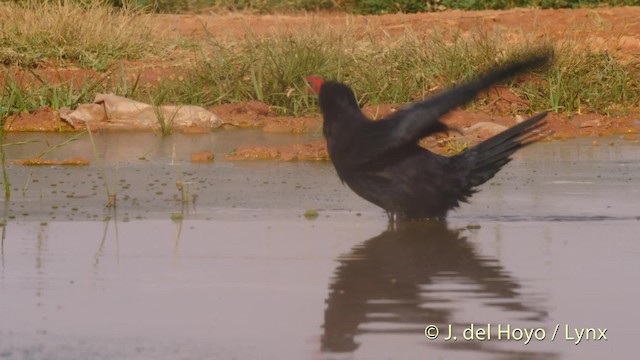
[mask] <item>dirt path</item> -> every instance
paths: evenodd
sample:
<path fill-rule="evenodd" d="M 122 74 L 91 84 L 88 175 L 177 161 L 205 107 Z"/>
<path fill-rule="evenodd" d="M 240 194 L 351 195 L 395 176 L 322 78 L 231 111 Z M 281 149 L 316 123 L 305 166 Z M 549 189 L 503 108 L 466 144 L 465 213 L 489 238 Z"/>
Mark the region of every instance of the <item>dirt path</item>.
<path fill-rule="evenodd" d="M 344 14 L 259 15 L 162 15 L 158 18 L 170 30 L 185 36 L 200 38 L 209 33 L 218 38 L 227 39 L 240 38 L 248 34 L 261 35 L 286 31 L 298 31 L 307 29 L 330 28 L 336 31 L 357 30 L 363 37 L 371 34 L 392 37 L 401 35 L 408 29 L 419 34 L 425 34 L 435 29 L 458 29 L 464 32 L 480 28 L 491 31 L 496 30 L 509 34 L 533 34 L 539 38 L 548 37 L 553 40 L 572 38 L 590 42 L 595 46 L 600 46 L 609 50 L 626 59 L 640 59 L 640 7 L 620 7 L 618 8 L 541 10 L 535 9 L 516 9 L 504 11 L 461 11 L 457 10 L 435 13 L 356 16 Z"/>

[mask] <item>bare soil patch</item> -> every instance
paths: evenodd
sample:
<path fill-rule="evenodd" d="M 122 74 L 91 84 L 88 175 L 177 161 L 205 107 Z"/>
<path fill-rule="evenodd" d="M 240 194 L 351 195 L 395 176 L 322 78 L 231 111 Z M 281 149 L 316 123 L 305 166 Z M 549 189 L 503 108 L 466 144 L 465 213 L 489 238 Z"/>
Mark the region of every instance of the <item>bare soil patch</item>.
<path fill-rule="evenodd" d="M 185 36 L 202 37 L 209 33 L 224 39 L 241 38 L 248 35 L 262 35 L 281 32 L 329 27 L 336 31 L 355 30 L 362 36 L 374 35 L 389 38 L 400 36 L 408 29 L 419 34 L 426 34 L 436 29 L 458 29 L 463 32 L 480 29 L 502 31 L 515 39 L 524 34 L 532 34 L 537 37 L 555 40 L 563 39 L 568 37 L 591 42 L 593 46 L 598 46 L 617 53 L 621 57 L 631 59 L 640 57 L 640 7 L 616 7 L 618 8 L 580 9 L 526 9 L 470 11 L 453 10 L 435 13 L 374 15 L 356 15 L 327 13 L 292 15 L 261 15 L 241 14 L 213 15 L 159 15 L 158 21 L 163 22 L 166 28 Z"/>

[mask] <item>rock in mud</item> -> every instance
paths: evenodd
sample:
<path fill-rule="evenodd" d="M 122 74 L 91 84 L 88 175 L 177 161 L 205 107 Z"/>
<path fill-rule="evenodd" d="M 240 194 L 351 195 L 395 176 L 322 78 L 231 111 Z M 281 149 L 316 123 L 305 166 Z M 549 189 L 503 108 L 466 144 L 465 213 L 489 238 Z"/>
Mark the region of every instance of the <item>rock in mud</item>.
<path fill-rule="evenodd" d="M 490 122 L 480 122 L 473 125 L 463 130 L 465 135 L 470 135 L 477 136 L 483 138 L 487 138 L 497 134 L 503 131 L 509 129 L 506 126 Z"/>
<path fill-rule="evenodd" d="M 60 111 L 60 118 L 74 128 L 81 129 L 88 125 L 91 129 L 154 130 L 160 130 L 164 127 L 179 130 L 194 128 L 214 129 L 222 125 L 222 121 L 214 114 L 201 107 L 190 105 L 164 105 L 156 106 L 133 100 L 112 94 L 97 94 L 93 103 L 79 105 L 75 111 L 64 107 Z"/>
<path fill-rule="evenodd" d="M 309 161 L 322 161 L 329 160 L 325 141 L 316 141 L 308 143 L 302 144 L 297 144 L 286 146 L 245 146 L 237 148 L 231 153 L 225 155 L 225 160 L 233 161 L 246 160 L 275 160 L 294 161 L 298 160 Z"/>
<path fill-rule="evenodd" d="M 580 128 L 596 127 L 600 127 L 602 125 L 600 120 L 598 119 L 591 119 L 593 120 L 588 120 L 584 121 L 580 124 Z"/>
<path fill-rule="evenodd" d="M 212 162 L 214 159 L 214 153 L 209 151 L 201 151 L 203 152 L 198 152 L 191 154 L 191 161 L 194 163 L 199 163 Z"/>
<path fill-rule="evenodd" d="M 63 166 L 88 166 L 90 163 L 90 161 L 84 158 L 78 157 L 74 157 L 62 160 L 53 160 L 43 159 L 39 157 L 28 159 L 14 160 L 13 163 L 17 165 L 30 166 L 52 166 L 56 165 Z"/>

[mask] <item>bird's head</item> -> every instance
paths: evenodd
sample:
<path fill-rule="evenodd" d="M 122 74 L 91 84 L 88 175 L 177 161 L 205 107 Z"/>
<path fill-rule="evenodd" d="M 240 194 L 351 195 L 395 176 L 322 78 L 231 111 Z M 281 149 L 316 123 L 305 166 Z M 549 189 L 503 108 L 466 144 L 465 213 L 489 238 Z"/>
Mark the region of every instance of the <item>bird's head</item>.
<path fill-rule="evenodd" d="M 344 108 L 359 109 L 359 106 L 352 90 L 346 85 L 336 81 L 326 81 L 321 77 L 312 75 L 306 77 L 306 80 L 310 86 L 309 91 L 319 96 L 320 107 L 324 114 L 333 110 L 338 111 Z"/>
<path fill-rule="evenodd" d="M 362 113 L 352 90 L 345 84 L 335 81 L 326 81 L 322 78 L 318 76 L 308 76 L 306 79 L 310 86 L 309 91 L 318 95 L 320 109 L 324 119 L 323 126 L 323 133 L 328 139 L 333 133 L 336 126 L 340 127 L 349 126 L 358 123 L 364 119 L 366 119 Z"/>
<path fill-rule="evenodd" d="M 320 90 L 325 81 L 324 80 L 324 79 L 318 76 L 310 75 L 312 76 L 307 76 L 306 79 L 309 85 L 310 85 L 310 89 L 309 90 L 315 94 L 318 95 L 320 94 Z"/>

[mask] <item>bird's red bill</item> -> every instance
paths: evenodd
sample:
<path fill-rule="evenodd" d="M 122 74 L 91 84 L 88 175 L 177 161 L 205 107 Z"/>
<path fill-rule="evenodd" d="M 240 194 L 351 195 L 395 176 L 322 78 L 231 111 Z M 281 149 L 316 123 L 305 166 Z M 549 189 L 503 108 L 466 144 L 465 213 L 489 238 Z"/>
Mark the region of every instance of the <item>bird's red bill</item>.
<path fill-rule="evenodd" d="M 310 75 L 312 76 L 307 76 L 306 79 L 310 86 L 310 89 L 313 93 L 318 94 L 320 93 L 320 90 L 324 82 L 324 81 L 321 77 Z"/>

